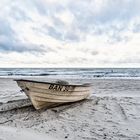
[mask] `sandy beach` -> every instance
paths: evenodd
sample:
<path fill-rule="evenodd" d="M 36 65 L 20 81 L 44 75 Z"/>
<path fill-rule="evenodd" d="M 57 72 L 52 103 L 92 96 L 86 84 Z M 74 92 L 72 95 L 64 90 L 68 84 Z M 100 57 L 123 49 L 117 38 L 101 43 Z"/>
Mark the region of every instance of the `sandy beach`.
<path fill-rule="evenodd" d="M 77 82 L 89 82 L 93 84 L 92 92 L 91 96 L 87 99 L 83 101 L 71 104 L 53 108 L 49 109 L 45 109 L 37 111 L 30 105 L 26 107 L 0 112 L 0 140 L 19 139 L 23 139 L 31 135 L 36 138 L 39 137 L 43 140 L 44 138 L 49 139 L 55 139 L 82 140 L 101 140 L 105 139 L 110 140 L 140 140 L 140 80 L 130 79 L 98 79 L 86 80 L 82 80 L 77 80 Z M 17 92 L 20 90 L 16 83 L 10 78 L 0 78 L 0 109 L 4 106 L 8 106 L 7 101 L 16 100 L 26 99 L 24 93 Z M 74 79 L 66 79 L 70 82 L 74 82 Z M 23 134 L 22 137 L 19 135 Z"/>
<path fill-rule="evenodd" d="M 0 0 L 0 93 L 0 140 L 140 140 L 140 0 L 13 0 Z"/>

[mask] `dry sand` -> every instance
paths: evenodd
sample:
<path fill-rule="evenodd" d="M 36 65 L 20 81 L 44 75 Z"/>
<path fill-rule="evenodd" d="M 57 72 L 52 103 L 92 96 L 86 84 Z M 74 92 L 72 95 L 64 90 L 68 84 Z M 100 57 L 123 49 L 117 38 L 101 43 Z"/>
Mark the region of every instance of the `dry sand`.
<path fill-rule="evenodd" d="M 54 108 L 50 109 L 45 109 L 37 111 L 31 106 L 26 107 L 12 110 L 0 113 L 0 140 L 9 140 L 7 137 L 6 132 L 13 133 L 13 137 L 16 139 L 19 134 L 24 133 L 23 137 L 17 139 L 22 139 L 26 134 L 27 136 L 32 135 L 38 137 L 43 140 L 46 135 L 55 139 L 82 140 L 101 140 L 105 139 L 110 140 L 140 140 L 140 80 L 134 80 L 126 79 L 128 80 L 118 79 L 113 80 L 109 79 L 103 80 L 104 79 L 97 80 L 88 80 L 88 82 L 92 82 L 93 84 L 92 96 L 88 99 L 84 101 L 67 105 Z M 0 95 L 4 92 L 6 93 L 6 97 L 11 97 L 9 92 L 18 91 L 19 89 L 16 84 L 10 79 L 0 79 Z M 20 98 L 25 98 L 25 96 L 21 94 L 18 96 L 13 94 L 13 99 Z M 5 102 L 7 100 L 4 97 L 0 100 Z M 26 131 L 35 131 L 30 133 Z M 2 102 L 0 106 L 4 106 Z M 70 82 L 75 81 L 73 80 L 69 80 Z M 84 80 L 80 82 L 85 82 Z M 48 138 L 49 140 L 52 138 Z"/>

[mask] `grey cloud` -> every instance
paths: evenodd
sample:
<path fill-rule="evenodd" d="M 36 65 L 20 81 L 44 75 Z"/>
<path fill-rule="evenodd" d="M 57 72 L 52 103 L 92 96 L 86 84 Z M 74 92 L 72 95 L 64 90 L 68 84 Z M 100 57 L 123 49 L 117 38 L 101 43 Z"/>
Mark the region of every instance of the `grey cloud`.
<path fill-rule="evenodd" d="M 53 16 L 55 12 L 56 13 L 64 10 L 64 8 L 61 4 L 61 2 L 59 3 L 53 4 L 55 3 L 52 4 L 46 1 L 33 0 L 35 1 L 30 1 L 31 6 L 35 6 L 33 7 L 36 8 L 37 12 L 42 15 L 45 16 Z"/>
<path fill-rule="evenodd" d="M 71 26 L 71 30 L 68 30 L 64 23 L 58 18 L 56 16 L 52 16 L 52 21 L 53 19 L 54 26 L 48 26 L 47 24 L 44 26 L 47 31 L 48 29 L 48 34 L 53 37 L 60 40 L 65 41 L 76 41 L 76 42 L 80 40 L 79 36 L 77 32 L 77 28 L 76 30 L 73 26 Z"/>
<path fill-rule="evenodd" d="M 20 21 L 24 20 L 25 21 L 31 20 L 31 19 L 27 14 L 25 11 L 20 8 L 16 6 L 12 6 L 11 9 L 10 16 L 12 16 L 15 20 Z"/>
<path fill-rule="evenodd" d="M 47 28 L 48 32 L 47 34 L 57 39 L 62 40 L 63 40 L 63 31 L 60 31 L 55 28 L 50 26 L 50 27 Z"/>
<path fill-rule="evenodd" d="M 51 16 L 54 26 L 49 26 L 46 19 L 46 24 L 39 28 L 34 26 L 32 29 L 38 34 L 41 33 L 48 35 L 58 40 L 65 41 L 79 42 L 84 40 L 88 34 L 95 35 L 99 35 L 103 34 L 109 37 L 109 43 L 114 43 L 124 41 L 128 41 L 129 38 L 126 36 L 122 36 L 122 32 L 129 29 L 129 22 L 135 17 L 140 16 L 140 9 L 139 11 L 140 4 L 139 0 L 132 1 L 122 0 L 113 1 L 115 0 L 108 0 L 106 4 L 102 8 L 102 9 L 95 13 L 95 1 L 88 0 L 84 1 L 76 1 L 72 0 L 68 2 L 68 3 L 64 5 L 60 2 L 56 2 L 56 4 L 47 2 L 47 4 L 44 4 L 43 1 L 36 0 L 32 1 L 24 0 L 26 1 L 14 1 L 9 7 L 11 14 L 11 18 L 15 19 L 17 22 L 22 20 L 26 21 L 31 20 L 31 16 L 30 18 L 27 11 L 32 12 L 37 11 L 41 15 L 42 15 L 46 18 Z M 0 42 L 2 47 L 11 50 L 16 50 L 16 48 L 19 52 L 22 50 L 28 50 L 25 44 L 20 45 L 20 41 L 16 39 L 19 37 L 16 35 L 10 24 L 7 20 L 5 22 L 0 19 L 1 26 L 0 31 L 0 37 L 3 36 L 6 38 L 4 44 L 4 40 Z M 74 16 L 74 20 L 69 30 L 65 24 L 55 15 L 61 12 L 65 12 L 65 10 L 69 10 Z M 139 23 L 133 30 L 133 32 L 139 32 L 140 28 Z M 37 50 L 34 48 L 30 48 L 29 50 Z M 16 28 L 16 24 L 15 26 L 14 28 Z M 7 44 L 7 40 L 9 40 L 8 42 Z M 119 26 L 116 25 L 119 24 Z"/>
<path fill-rule="evenodd" d="M 41 28 L 33 28 L 33 30 L 35 30 L 37 32 L 43 33 L 43 34 L 51 36 L 56 39 L 64 41 L 80 41 L 80 38 L 78 32 L 77 34 L 77 29 L 72 26 L 70 31 L 68 31 L 68 30 L 64 23 L 55 15 L 56 13 L 59 14 L 59 12 L 65 12 L 66 7 L 64 7 L 61 5 L 57 3 L 56 5 L 50 5 L 52 4 L 45 5 L 47 10 L 48 11 L 42 10 L 45 8 L 41 8 L 42 5 L 42 3 L 40 7 L 37 3 L 37 0 L 36 0 L 35 5 L 36 5 L 39 12 L 40 13 L 44 15 L 44 13 L 46 17 L 50 16 L 53 22 L 54 26 L 49 26 L 46 21 L 46 25 L 45 23 Z M 50 14 L 47 14 L 48 13 Z"/>
<path fill-rule="evenodd" d="M 12 28 L 11 27 L 10 23 L 9 22 L 2 19 L 0 19 L 0 27 L 1 25 L 0 30 L 0 36 L 3 35 L 11 37 L 15 34 Z"/>
<path fill-rule="evenodd" d="M 60 30 L 53 27 L 48 27 L 47 31 L 48 29 L 48 35 L 49 35 L 57 39 L 64 41 L 76 41 L 76 42 L 80 40 L 79 37 L 80 36 L 73 31 L 67 31 L 66 29 L 64 30 Z"/>
<path fill-rule="evenodd" d="M 81 2 L 83 1 L 78 1 L 73 4 L 73 2 L 72 0 L 69 4 L 69 10 L 74 14 L 78 21 L 79 21 L 84 25 L 89 25 L 96 24 L 96 25 L 100 24 L 104 24 L 109 23 L 115 20 L 124 21 L 128 21 L 135 16 L 139 16 L 140 14 L 139 5 L 140 7 L 140 1 L 138 0 L 132 1 L 118 0 L 116 1 L 112 0 L 108 0 L 106 3 L 99 12 L 94 13 L 94 8 L 96 5 L 97 4 L 93 1 L 87 1 Z"/>
<path fill-rule="evenodd" d="M 97 35 L 106 34 L 114 43 L 116 42 L 125 41 L 126 39 L 126 37 L 122 37 L 120 33 L 126 30 L 129 30 L 129 22 L 134 19 L 132 18 L 138 17 L 140 16 L 140 12 L 139 8 L 140 6 L 140 2 L 139 0 L 131 1 L 119 0 L 117 1 L 109 0 L 106 5 L 102 7 L 102 8 L 99 12 L 95 13 L 94 12 L 94 7 L 96 3 L 93 1 L 76 1 L 73 5 L 73 3 L 74 2 L 70 1 L 68 6 L 70 11 L 72 12 L 75 17 L 76 21 L 76 25 L 77 27 L 80 31 L 85 33 L 85 37 L 86 35 L 87 34 L 93 34 Z M 110 36 L 109 34 L 110 31 L 114 32 L 112 33 L 114 34 Z M 118 25 L 119 23 L 119 27 Z M 117 33 L 117 37 L 116 35 Z"/>
<path fill-rule="evenodd" d="M 40 46 L 42 49 L 42 51 L 44 47 L 45 49 L 46 54 L 48 52 L 52 52 L 56 53 L 58 51 L 56 49 L 51 46 L 49 46 L 41 44 Z"/>
<path fill-rule="evenodd" d="M 76 30 L 73 29 L 69 30 L 66 29 L 65 26 L 60 25 L 60 22 L 58 26 L 58 24 L 55 24 L 55 26 L 49 26 L 46 24 L 41 27 L 43 28 L 31 28 L 37 33 L 42 33 L 46 35 L 48 35 L 56 39 L 64 41 L 73 41 L 77 42 L 81 40 L 80 39 L 79 35 L 76 31 Z"/>
<path fill-rule="evenodd" d="M 0 51 L 7 52 L 5 51 L 10 52 L 10 51 L 13 52 L 11 51 L 19 52 L 23 52 L 27 51 L 34 52 L 38 52 L 38 51 L 42 52 L 43 50 L 42 48 L 35 45 L 28 43 L 30 44 L 26 43 L 22 43 L 19 39 L 18 41 L 17 35 L 11 27 L 9 22 L 7 20 L 7 22 L 1 19 L 0 21 L 1 25 L 0 32 Z"/>
<path fill-rule="evenodd" d="M 97 51 L 91 51 L 91 54 L 94 56 L 99 54 L 99 52 Z"/>
<path fill-rule="evenodd" d="M 140 23 L 138 24 L 134 24 L 133 31 L 135 33 L 139 33 L 140 31 Z"/>
<path fill-rule="evenodd" d="M 95 3 L 91 1 L 77 1 L 73 3 L 73 1 L 70 1 L 65 7 L 60 3 L 53 4 L 53 5 L 49 3 L 45 4 L 41 1 L 35 0 L 28 3 L 33 6 L 32 7 L 36 8 L 39 13 L 40 14 L 47 17 L 49 16 L 52 18 L 54 26 L 48 26 L 46 22 L 46 26 L 37 30 L 47 35 L 49 35 L 55 38 L 56 39 L 64 41 L 79 41 L 84 38 L 86 38 L 86 34 L 98 34 L 98 35 L 102 34 L 106 34 L 111 38 L 115 37 L 113 38 L 114 42 L 116 41 L 120 41 L 123 39 L 119 39 L 122 37 L 117 37 L 114 35 L 110 36 L 108 35 L 108 31 L 113 30 L 113 31 L 115 35 L 116 31 L 121 32 L 121 29 L 120 29 L 114 25 L 112 25 L 112 21 L 122 19 L 124 15 L 131 17 L 129 13 L 128 12 L 131 7 L 129 7 L 130 2 L 126 3 L 127 2 L 123 3 L 121 1 L 115 2 L 109 1 L 106 7 L 103 7 L 103 8 L 100 12 L 96 14 L 94 13 L 94 9 Z M 71 31 L 68 31 L 67 27 L 65 25 L 60 19 L 55 16 L 56 13 L 59 14 L 59 12 L 65 12 L 66 9 L 70 11 L 74 16 L 76 20 L 75 20 L 71 26 Z M 126 28 L 126 26 L 123 22 L 123 27 L 122 29 Z M 82 32 L 85 35 L 81 37 Z M 18 14 L 17 18 L 21 18 Z M 25 13 L 23 13 L 23 18 L 25 15 Z M 22 12 L 20 10 L 19 14 Z M 113 26 L 115 27 L 110 27 Z"/>
<path fill-rule="evenodd" d="M 84 64 L 89 60 L 85 57 L 86 58 L 76 57 L 68 57 L 70 58 L 66 58 L 66 61 L 69 63 L 76 63 L 74 64 L 79 63 Z"/>
<path fill-rule="evenodd" d="M 5 52 L 17 52 L 21 53 L 23 52 L 38 53 L 44 53 L 45 51 L 43 48 L 34 44 L 25 44 L 18 42 L 20 43 L 10 42 L 10 41 L 6 43 L 5 42 L 3 43 L 0 42 L 0 51 Z"/>
<path fill-rule="evenodd" d="M 65 36 L 64 35 L 64 39 L 68 40 L 69 41 L 73 41 L 77 42 L 80 41 L 80 38 L 78 34 L 74 33 L 74 29 L 73 32 L 67 32 Z"/>
<path fill-rule="evenodd" d="M 33 1 L 32 1 L 35 7 L 40 14 L 47 15 L 48 6 L 43 3 L 43 2 L 39 0 L 35 0 Z"/>
<path fill-rule="evenodd" d="M 57 28 L 63 30 L 61 29 L 65 28 L 65 24 L 58 18 L 56 16 L 52 16 L 53 23 L 55 26 Z"/>

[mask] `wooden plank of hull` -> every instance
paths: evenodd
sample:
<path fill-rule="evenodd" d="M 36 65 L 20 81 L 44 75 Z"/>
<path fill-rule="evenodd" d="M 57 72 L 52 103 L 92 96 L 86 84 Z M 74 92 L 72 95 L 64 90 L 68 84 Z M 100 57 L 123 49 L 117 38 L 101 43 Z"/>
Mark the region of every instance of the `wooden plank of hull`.
<path fill-rule="evenodd" d="M 37 100 L 36 99 L 34 96 L 30 96 L 30 99 L 32 103 L 36 110 L 37 108 L 37 110 L 40 109 L 48 107 L 47 108 L 58 106 L 63 104 L 65 104 L 61 102 L 59 103 L 55 102 L 51 102 L 47 101 L 49 102 L 44 101 L 46 102 Z"/>
<path fill-rule="evenodd" d="M 61 104 L 61 103 L 47 102 L 39 101 L 35 100 L 35 98 L 34 97 L 30 97 L 30 99 L 32 103 L 35 108 L 35 109 L 39 110 L 38 109 L 46 108 L 47 107 L 48 108 L 56 106 Z"/>
<path fill-rule="evenodd" d="M 81 100 L 85 98 L 87 97 L 85 97 L 81 96 L 83 97 L 73 98 L 64 99 L 62 98 L 53 98 L 49 97 L 51 98 L 46 97 L 42 97 L 38 95 L 39 96 L 33 95 L 29 95 L 37 101 L 38 101 L 42 102 L 40 101 L 45 102 L 55 102 L 60 103 L 73 102 Z"/>
<path fill-rule="evenodd" d="M 51 102 L 53 102 L 51 100 L 58 100 L 58 102 L 63 102 L 74 101 L 85 98 L 90 94 L 79 95 L 77 96 L 67 96 L 63 95 L 63 96 L 56 95 L 52 95 L 45 93 L 47 94 L 35 92 L 30 91 L 29 93 L 31 97 L 32 96 L 44 98 L 50 99 L 50 103 Z"/>

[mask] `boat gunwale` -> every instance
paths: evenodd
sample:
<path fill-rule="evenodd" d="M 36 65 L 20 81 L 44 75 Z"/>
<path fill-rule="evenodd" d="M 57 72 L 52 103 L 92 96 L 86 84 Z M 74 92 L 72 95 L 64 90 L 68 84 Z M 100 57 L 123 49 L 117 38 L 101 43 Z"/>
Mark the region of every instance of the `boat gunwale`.
<path fill-rule="evenodd" d="M 71 86 L 84 87 L 91 87 L 91 84 L 90 83 L 80 84 L 82 85 L 74 84 L 61 84 L 53 82 L 51 83 L 52 82 L 38 81 L 33 80 L 21 79 L 14 79 L 14 81 L 19 82 L 17 81 L 26 82 L 31 82 L 36 83 L 49 84 L 62 85 L 67 86 Z"/>
<path fill-rule="evenodd" d="M 40 93 L 37 91 L 30 91 L 30 95 L 32 92 L 32 95 L 34 95 L 38 93 L 40 96 L 42 94 L 48 96 L 46 95 L 51 96 L 57 96 L 64 97 L 64 96 L 69 97 L 72 96 L 70 97 L 83 96 L 88 95 L 90 93 L 84 92 L 81 94 L 62 94 L 64 95 L 60 94 L 51 94 L 40 92 Z"/>

